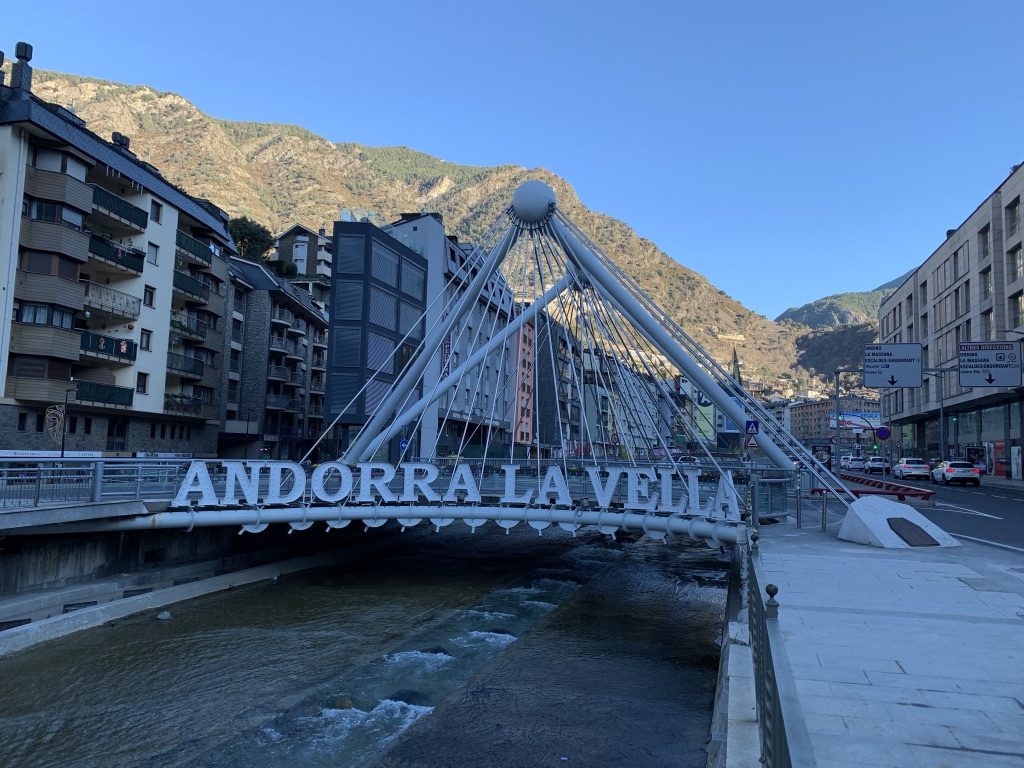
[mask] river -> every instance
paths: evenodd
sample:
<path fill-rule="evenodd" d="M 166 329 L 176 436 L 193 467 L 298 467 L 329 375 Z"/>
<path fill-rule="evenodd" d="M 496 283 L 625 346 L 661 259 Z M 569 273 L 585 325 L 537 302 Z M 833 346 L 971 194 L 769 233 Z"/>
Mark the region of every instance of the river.
<path fill-rule="evenodd" d="M 0 764 L 7 767 L 204 766 L 208 768 L 349 766 L 704 766 L 725 600 L 726 557 L 701 545 L 634 539 L 615 541 L 594 531 L 538 533 L 523 525 L 507 534 L 493 525 L 475 532 L 458 523 L 436 533 L 394 535 L 395 547 L 345 564 L 171 605 L 172 619 L 158 622 L 151 611 L 0 658 Z"/>

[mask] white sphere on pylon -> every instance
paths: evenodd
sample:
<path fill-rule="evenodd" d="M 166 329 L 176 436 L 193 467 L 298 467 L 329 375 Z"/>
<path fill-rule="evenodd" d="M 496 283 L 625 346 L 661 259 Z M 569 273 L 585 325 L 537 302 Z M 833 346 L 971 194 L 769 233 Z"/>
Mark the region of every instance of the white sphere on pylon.
<path fill-rule="evenodd" d="M 550 186 L 542 181 L 534 179 L 525 182 L 516 189 L 512 197 L 512 207 L 516 217 L 525 224 L 538 224 L 546 220 L 557 201 L 556 194 Z"/>

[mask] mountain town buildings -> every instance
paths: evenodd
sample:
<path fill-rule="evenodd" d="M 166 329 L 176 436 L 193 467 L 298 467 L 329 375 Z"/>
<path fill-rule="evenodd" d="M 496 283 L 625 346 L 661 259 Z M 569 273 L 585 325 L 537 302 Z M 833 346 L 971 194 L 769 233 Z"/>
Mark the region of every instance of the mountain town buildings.
<path fill-rule="evenodd" d="M 223 362 L 228 260 L 235 251 L 225 212 L 169 183 L 157 169 L 134 156 L 128 137 L 115 133 L 109 142 L 90 132 L 82 120 L 66 109 L 32 95 L 31 46 L 19 42 L 10 83 L 0 83 L 0 261 L 3 287 L 0 298 L 0 450 L 50 452 L 215 454 L 223 411 L 222 395 L 227 379 Z"/>
<path fill-rule="evenodd" d="M 949 230 L 943 243 L 884 300 L 879 308 L 880 340 L 884 343 L 920 343 L 925 374 L 921 389 L 903 388 L 883 392 L 883 409 L 890 414 L 905 454 L 930 458 L 963 456 L 984 464 L 995 474 L 1022 478 L 1022 424 L 1024 420 L 1024 394 L 1019 387 L 960 387 L 958 373 L 958 346 L 961 342 L 1014 341 L 1024 338 L 1024 256 L 1022 250 L 1021 200 L 1024 193 L 1024 167 L 1017 165 L 1009 175 L 957 228 Z M 940 411 L 946 424 L 940 427 Z"/>

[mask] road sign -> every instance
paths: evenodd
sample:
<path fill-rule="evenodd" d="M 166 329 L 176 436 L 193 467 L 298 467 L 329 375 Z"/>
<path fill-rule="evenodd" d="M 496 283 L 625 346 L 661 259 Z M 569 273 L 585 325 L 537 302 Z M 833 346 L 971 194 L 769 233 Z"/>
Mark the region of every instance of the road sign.
<path fill-rule="evenodd" d="M 759 434 L 759 420 L 745 420 L 745 433 L 748 435 L 755 435 Z"/>
<path fill-rule="evenodd" d="M 744 448 L 758 448 L 758 442 L 756 436 L 751 434 L 746 437 L 744 444 Z"/>
<path fill-rule="evenodd" d="M 891 431 L 889 427 L 885 426 L 881 426 L 874 430 L 875 436 L 880 440 L 884 441 L 888 440 L 891 436 Z"/>
<path fill-rule="evenodd" d="M 409 444 L 409 440 L 403 438 L 400 442 L 400 451 L 404 451 L 408 448 Z"/>
<path fill-rule="evenodd" d="M 616 434 L 612 434 L 610 440 L 613 445 L 618 445 L 619 443 L 619 436 Z"/>
<path fill-rule="evenodd" d="M 1017 341 L 1005 341 L 1003 342 L 962 342 L 958 346 L 959 383 L 961 387 L 1022 387 L 1021 343 Z"/>
<path fill-rule="evenodd" d="M 877 388 L 916 388 L 922 386 L 922 345 L 918 343 L 890 343 L 864 345 L 864 360 L 863 381 L 864 387 Z"/>

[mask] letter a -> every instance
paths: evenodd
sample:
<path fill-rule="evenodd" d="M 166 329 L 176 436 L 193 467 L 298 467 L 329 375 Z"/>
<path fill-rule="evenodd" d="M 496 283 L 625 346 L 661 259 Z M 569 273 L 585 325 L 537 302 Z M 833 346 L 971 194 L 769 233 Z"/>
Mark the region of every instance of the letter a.
<path fill-rule="evenodd" d="M 214 506 L 219 503 L 208 471 L 205 462 L 199 461 L 193 461 L 187 471 L 184 479 L 172 503 L 173 506 L 189 506 L 189 494 L 194 493 L 201 493 L 199 504 L 203 506 Z"/>

